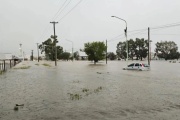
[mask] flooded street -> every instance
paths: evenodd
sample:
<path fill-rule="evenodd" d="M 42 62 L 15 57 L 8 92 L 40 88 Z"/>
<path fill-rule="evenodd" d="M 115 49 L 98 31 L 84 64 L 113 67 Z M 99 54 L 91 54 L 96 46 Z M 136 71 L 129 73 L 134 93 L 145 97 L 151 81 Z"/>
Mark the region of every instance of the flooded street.
<path fill-rule="evenodd" d="M 180 67 L 180 63 L 170 63 L 166 61 L 151 61 L 151 71 L 127 71 L 121 69 L 126 65 L 126 61 L 116 61 L 108 62 L 107 66 L 104 61 L 95 65 L 91 62 L 85 61 L 63 62 L 65 61 L 58 62 L 58 66 L 54 68 L 54 62 L 46 62 L 48 65 L 44 64 L 45 62 L 31 62 L 29 61 L 20 63 L 15 67 L 24 66 L 31 66 L 27 69 L 10 69 L 4 74 L 0 76 L 0 120 L 156 120 L 176 120 L 180 119 Z M 13 109 L 16 104 L 24 104 L 24 106 L 19 106 L 18 112 Z M 132 61 L 129 61 L 130 64 Z"/>

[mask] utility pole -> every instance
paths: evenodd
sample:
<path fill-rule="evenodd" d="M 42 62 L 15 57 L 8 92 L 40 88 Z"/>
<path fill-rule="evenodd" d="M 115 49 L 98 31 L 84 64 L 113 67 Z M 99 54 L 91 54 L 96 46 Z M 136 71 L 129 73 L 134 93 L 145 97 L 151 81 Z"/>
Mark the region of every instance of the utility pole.
<path fill-rule="evenodd" d="M 59 23 L 57 22 L 53 21 L 55 22 L 49 22 L 53 24 L 54 32 L 54 36 L 55 48 L 55 66 L 57 66 L 57 49 L 56 44 L 55 31 L 55 24 Z"/>
<path fill-rule="evenodd" d="M 106 65 L 107 63 L 107 39 L 106 41 Z"/>
<path fill-rule="evenodd" d="M 38 58 L 38 63 L 39 61 L 39 47 L 37 42 L 37 46 Z"/>
<path fill-rule="evenodd" d="M 33 60 L 33 49 L 32 52 L 32 57 L 31 55 L 32 58 L 32 62 Z"/>
<path fill-rule="evenodd" d="M 150 52 L 149 47 L 150 49 L 149 45 L 150 47 L 150 28 L 148 26 L 148 65 L 150 65 Z"/>

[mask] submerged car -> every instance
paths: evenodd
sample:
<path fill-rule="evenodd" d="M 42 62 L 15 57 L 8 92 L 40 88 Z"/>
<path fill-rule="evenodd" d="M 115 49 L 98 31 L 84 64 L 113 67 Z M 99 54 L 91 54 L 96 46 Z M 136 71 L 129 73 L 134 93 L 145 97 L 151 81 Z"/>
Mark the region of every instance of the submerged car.
<path fill-rule="evenodd" d="M 141 70 L 139 71 L 146 70 L 150 70 L 150 66 L 146 64 L 142 63 L 132 63 L 130 64 L 126 67 L 123 68 L 123 70 Z"/>

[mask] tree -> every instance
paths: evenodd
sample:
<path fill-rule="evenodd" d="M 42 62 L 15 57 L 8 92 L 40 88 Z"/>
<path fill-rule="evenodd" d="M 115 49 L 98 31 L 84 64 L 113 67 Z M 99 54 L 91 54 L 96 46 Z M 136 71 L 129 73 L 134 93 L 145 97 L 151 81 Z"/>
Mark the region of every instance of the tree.
<path fill-rule="evenodd" d="M 142 37 L 142 39 L 136 38 L 135 42 L 133 39 L 128 40 L 128 55 L 133 61 L 134 56 L 135 58 L 135 55 L 137 60 L 141 59 L 142 61 L 142 59 L 147 57 L 148 53 L 147 54 L 148 50 L 148 41 L 143 39 Z M 124 59 L 128 58 L 127 57 L 126 44 L 127 46 L 126 41 L 123 42 L 119 42 L 117 45 L 117 49 L 116 52 L 119 58 Z"/>
<path fill-rule="evenodd" d="M 166 59 L 164 60 L 173 59 L 179 59 L 179 55 L 178 48 L 176 43 L 172 41 L 160 41 L 162 42 L 158 42 L 155 44 L 156 46 L 155 50 L 157 57 L 162 58 Z"/>
<path fill-rule="evenodd" d="M 148 54 L 148 40 L 144 40 L 144 38 L 141 39 L 137 38 L 136 39 L 135 43 L 136 47 L 135 54 L 137 58 L 136 59 L 138 60 L 140 58 L 142 62 L 142 58 L 146 58 Z"/>
<path fill-rule="evenodd" d="M 126 42 L 119 42 L 117 45 L 117 50 L 116 51 L 118 58 L 122 59 L 126 59 L 127 56 L 126 52 L 127 54 L 126 49 Z"/>
<path fill-rule="evenodd" d="M 67 60 L 68 61 L 70 57 L 71 54 L 68 52 L 63 52 L 60 57 L 60 59 Z"/>
<path fill-rule="evenodd" d="M 108 52 L 107 54 L 107 58 L 109 58 L 111 60 L 115 60 L 116 59 L 116 55 L 112 52 Z"/>
<path fill-rule="evenodd" d="M 75 52 L 74 53 L 74 58 L 75 60 L 79 60 L 79 52 L 77 51 Z"/>
<path fill-rule="evenodd" d="M 128 55 L 133 61 L 133 59 L 136 54 L 135 55 L 136 51 L 136 47 L 137 47 L 135 43 L 136 42 L 132 40 L 134 39 L 130 39 L 129 41 L 128 39 Z"/>
<path fill-rule="evenodd" d="M 90 42 L 84 44 L 84 51 L 88 56 L 88 60 L 93 60 L 95 65 L 99 60 L 101 60 L 105 58 L 106 47 L 104 43 L 105 42 L 95 42 L 89 43 Z"/>
<path fill-rule="evenodd" d="M 55 44 L 58 43 L 57 38 L 57 36 L 55 36 L 55 40 L 54 41 L 54 36 L 52 35 L 51 37 L 46 40 L 47 41 L 41 42 L 43 43 L 39 45 L 39 49 L 41 50 L 41 55 L 44 51 L 45 53 L 45 55 L 46 59 L 55 60 Z M 60 46 L 56 46 L 57 50 L 57 58 L 59 59 L 61 54 L 63 53 L 63 48 Z"/>

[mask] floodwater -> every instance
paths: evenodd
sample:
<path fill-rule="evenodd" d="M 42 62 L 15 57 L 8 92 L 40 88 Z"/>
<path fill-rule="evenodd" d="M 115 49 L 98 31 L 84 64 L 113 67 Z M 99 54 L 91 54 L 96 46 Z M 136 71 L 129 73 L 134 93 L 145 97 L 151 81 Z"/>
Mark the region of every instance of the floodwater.
<path fill-rule="evenodd" d="M 54 67 L 54 62 L 46 62 L 51 65 L 50 67 L 43 65 L 44 62 L 31 62 L 29 61 L 20 63 L 15 67 L 26 66 L 32 66 L 27 69 L 11 69 L 2 75 L 0 75 L 0 120 L 179 120 L 180 118 L 180 63 L 170 63 L 166 61 L 151 61 L 151 71 L 127 71 L 122 69 L 127 63 L 123 61 L 114 61 L 110 62 L 106 65 L 104 61 L 95 65 L 88 61 L 81 61 L 67 62 L 63 61 L 59 62 L 57 67 Z M 24 104 L 24 106 L 19 106 L 17 111 L 13 110 L 16 104 Z M 133 61 L 129 61 L 130 64 Z"/>

